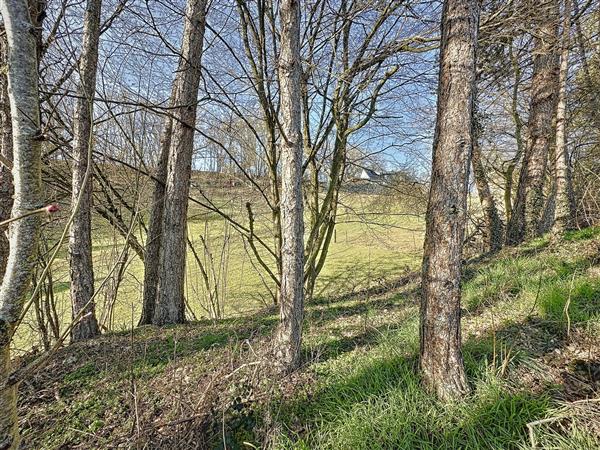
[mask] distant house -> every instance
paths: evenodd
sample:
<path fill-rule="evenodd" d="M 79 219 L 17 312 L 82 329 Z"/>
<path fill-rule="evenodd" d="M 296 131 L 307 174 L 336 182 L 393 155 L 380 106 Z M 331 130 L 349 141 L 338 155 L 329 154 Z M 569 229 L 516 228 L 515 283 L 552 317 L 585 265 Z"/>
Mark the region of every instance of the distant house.
<path fill-rule="evenodd" d="M 382 181 L 384 178 L 384 176 L 378 173 L 373 170 L 366 168 L 362 168 L 362 170 L 359 177 L 360 180 L 372 181 Z"/>

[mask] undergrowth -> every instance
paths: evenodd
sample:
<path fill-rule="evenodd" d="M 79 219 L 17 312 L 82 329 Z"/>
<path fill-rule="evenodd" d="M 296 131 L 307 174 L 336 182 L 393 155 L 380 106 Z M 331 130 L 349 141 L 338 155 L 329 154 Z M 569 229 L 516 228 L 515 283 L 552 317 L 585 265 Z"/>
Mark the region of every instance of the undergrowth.
<path fill-rule="evenodd" d="M 466 266 L 464 278 L 463 354 L 472 394 L 452 404 L 441 404 L 421 386 L 418 371 L 418 279 L 407 277 L 388 292 L 365 291 L 336 298 L 321 298 L 307 306 L 304 348 L 305 366 L 287 379 L 273 378 L 268 366 L 258 364 L 261 345 L 268 342 L 278 320 L 274 309 L 244 319 L 197 323 L 165 329 L 146 327 L 127 333 L 108 335 L 95 342 L 63 348 L 51 366 L 22 387 L 21 415 L 25 442 L 32 448 L 104 448 L 117 446 L 135 448 L 420 449 L 524 449 L 529 448 L 600 449 L 600 404 L 597 400 L 600 387 L 600 286 L 598 228 L 568 233 L 559 241 L 543 238 Z"/>

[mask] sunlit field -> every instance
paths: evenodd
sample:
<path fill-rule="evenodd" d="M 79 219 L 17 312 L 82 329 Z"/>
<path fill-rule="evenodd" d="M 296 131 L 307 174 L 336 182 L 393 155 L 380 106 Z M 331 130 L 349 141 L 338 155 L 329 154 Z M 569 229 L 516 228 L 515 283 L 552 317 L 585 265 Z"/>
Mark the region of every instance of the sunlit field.
<path fill-rule="evenodd" d="M 346 193 L 342 197 L 335 234 L 330 246 L 326 263 L 317 281 L 314 297 L 334 296 L 385 285 L 420 265 L 424 224 L 422 218 L 415 214 L 405 214 L 403 206 L 390 195 Z M 189 320 L 215 319 L 236 317 L 273 305 L 274 283 L 256 261 L 243 237 L 222 217 L 195 204 L 190 204 L 188 236 L 194 251 L 188 246 L 186 288 L 187 316 Z M 131 248 L 125 251 L 123 237 L 99 217 L 95 217 L 93 228 L 93 256 L 95 277 L 97 316 L 104 331 L 121 331 L 130 329 L 136 325 L 140 315 L 143 277 L 143 263 Z M 69 324 L 71 313 L 70 306 L 67 241 L 52 264 L 53 294 L 62 329 Z M 32 306 L 15 340 L 15 350 L 22 352 L 41 345 L 32 325 L 38 320 Z M 246 225 L 245 205 L 249 194 L 241 190 L 232 194 L 232 198 L 223 198 L 224 209 L 242 224 Z M 256 233 L 268 244 L 274 242 L 267 212 L 256 209 Z M 64 216 L 52 226 L 52 239 L 56 242 L 66 220 Z M 210 295 L 200 268 L 199 261 L 203 266 L 209 281 Z M 267 259 L 266 252 L 261 252 L 266 261 L 273 270 L 275 261 Z M 144 244 L 145 234 L 138 232 L 137 237 Z M 118 261 L 125 261 L 122 268 Z"/>

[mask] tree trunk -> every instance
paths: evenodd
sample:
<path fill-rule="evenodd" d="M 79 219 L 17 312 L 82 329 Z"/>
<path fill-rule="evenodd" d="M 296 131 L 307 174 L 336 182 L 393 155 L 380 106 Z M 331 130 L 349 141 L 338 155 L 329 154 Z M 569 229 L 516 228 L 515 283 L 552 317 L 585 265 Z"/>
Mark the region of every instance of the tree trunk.
<path fill-rule="evenodd" d="M 553 129 L 552 125 L 556 104 L 557 77 L 558 73 L 555 49 L 557 33 L 557 3 L 553 1 L 546 8 L 540 7 L 540 24 L 537 28 L 533 53 L 533 76 L 531 86 L 531 95 L 529 125 L 529 142 L 524 154 L 513 212 L 508 228 L 507 237 L 507 243 L 511 245 L 519 244 L 527 237 L 534 237 L 540 234 L 545 204 L 544 191 L 544 184 L 548 161 Z"/>
<path fill-rule="evenodd" d="M 187 223 L 188 198 L 192 159 L 194 147 L 194 131 L 196 118 L 198 89 L 201 73 L 201 60 L 205 28 L 206 0 L 188 0 L 187 4 L 182 47 L 178 70 L 181 74 L 181 83 L 177 88 L 171 139 L 168 160 L 167 180 L 165 190 L 162 224 L 162 239 L 160 255 L 158 294 L 154 314 L 153 323 L 159 325 L 185 322 L 184 290 L 186 262 Z"/>
<path fill-rule="evenodd" d="M 2 0 L 0 4 L 0 10 L 6 31 L 8 47 L 8 88 L 13 135 L 13 148 L 14 202 L 11 216 L 16 217 L 41 207 L 41 140 L 36 46 L 26 2 L 22 0 Z M 35 262 L 40 223 L 40 214 L 33 214 L 12 223 L 10 231 L 10 252 L 0 291 L 0 384 L 6 384 L 11 370 L 10 343 L 26 299 Z M 17 414 L 17 385 L 9 385 L 0 391 L 0 448 L 12 450 L 19 448 L 19 438 Z"/>
<path fill-rule="evenodd" d="M 559 233 L 573 226 L 574 218 L 574 204 L 569 159 L 569 155 L 566 144 L 566 121 L 567 99 L 567 83 L 569 63 L 569 55 L 571 20 L 571 0 L 564 0 L 562 45 L 560 61 L 558 98 L 556 116 L 556 156 L 555 175 L 556 197 L 554 223 L 552 229 L 553 233 Z"/>
<path fill-rule="evenodd" d="M 13 201 L 13 182 L 10 167 L 13 158 L 12 139 L 12 131 L 10 111 L 10 106 L 8 94 L 8 79 L 6 70 L 8 54 L 8 48 L 4 26 L 0 24 L 0 154 L 2 158 L 0 161 L 0 222 L 9 219 Z M 4 276 L 9 253 L 9 242 L 6 230 L 0 230 L 0 279 Z"/>
<path fill-rule="evenodd" d="M 479 196 L 484 218 L 484 243 L 487 251 L 495 252 L 501 249 L 504 239 L 504 225 L 498 211 L 495 200 L 491 192 L 482 160 L 481 155 L 481 150 L 476 138 L 473 142 L 472 161 L 474 177 Z"/>
<path fill-rule="evenodd" d="M 281 45 L 279 59 L 279 75 L 281 106 L 281 129 L 282 133 L 281 152 L 282 165 L 281 212 L 282 247 L 281 252 L 281 272 L 280 319 L 276 342 L 276 353 L 278 362 L 283 371 L 288 372 L 298 367 L 301 359 L 301 344 L 304 300 L 303 296 L 304 236 L 302 193 L 302 161 L 301 100 L 300 9 L 298 0 L 283 0 L 281 4 Z"/>
<path fill-rule="evenodd" d="M 462 248 L 466 221 L 468 174 L 473 143 L 472 122 L 474 95 L 476 52 L 479 16 L 479 0 L 446 0 L 443 7 L 436 130 L 434 138 L 432 176 L 428 206 L 422 277 L 422 289 L 420 341 L 420 367 L 425 385 L 443 400 L 459 397 L 470 391 L 464 370 L 461 344 L 460 316 Z"/>
<path fill-rule="evenodd" d="M 152 324 L 157 296 L 160 255 L 163 213 L 164 209 L 164 200 L 169 151 L 171 142 L 172 124 L 171 118 L 167 117 L 164 121 L 160 145 L 160 154 L 155 176 L 152 201 L 150 211 L 149 223 L 145 249 L 142 312 L 138 325 Z M 174 94 L 179 76 L 174 81 L 172 100 Z"/>
<path fill-rule="evenodd" d="M 100 26 L 101 0 L 88 0 L 85 13 L 82 49 L 79 68 L 80 82 L 74 120 L 72 200 L 72 208 L 76 210 L 70 230 L 69 245 L 72 313 L 72 318 L 75 323 L 71 331 L 72 342 L 92 338 L 100 333 L 95 313 L 95 304 L 93 300 L 94 288 L 94 277 L 92 257 L 91 216 L 92 179 L 91 175 L 92 149 L 93 101 L 95 93 Z"/>
<path fill-rule="evenodd" d="M 504 174 L 505 184 L 504 193 L 505 221 L 507 228 L 512 216 L 513 204 L 513 194 L 514 172 L 524 153 L 524 146 L 522 129 L 523 127 L 523 122 L 519 113 L 518 106 L 519 91 L 522 77 L 520 64 L 518 58 L 515 54 L 512 41 L 509 48 L 509 55 L 514 76 L 514 80 L 511 97 L 511 115 L 514 123 L 515 129 L 516 152 L 514 156 L 509 162 Z"/>

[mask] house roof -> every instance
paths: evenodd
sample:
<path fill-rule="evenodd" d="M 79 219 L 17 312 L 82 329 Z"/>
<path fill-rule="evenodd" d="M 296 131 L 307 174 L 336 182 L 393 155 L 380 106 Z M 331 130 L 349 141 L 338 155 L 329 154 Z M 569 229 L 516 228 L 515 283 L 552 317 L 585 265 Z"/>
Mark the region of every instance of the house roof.
<path fill-rule="evenodd" d="M 363 172 L 364 173 L 360 175 L 362 176 L 363 174 L 367 176 L 366 177 L 373 179 L 375 178 L 379 178 L 380 176 L 378 173 L 373 170 L 367 168 L 363 168 L 362 170 Z"/>

